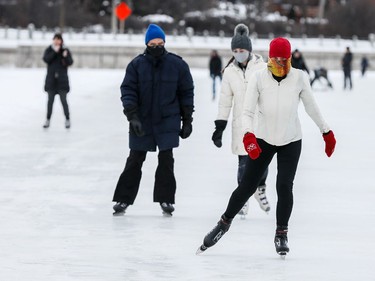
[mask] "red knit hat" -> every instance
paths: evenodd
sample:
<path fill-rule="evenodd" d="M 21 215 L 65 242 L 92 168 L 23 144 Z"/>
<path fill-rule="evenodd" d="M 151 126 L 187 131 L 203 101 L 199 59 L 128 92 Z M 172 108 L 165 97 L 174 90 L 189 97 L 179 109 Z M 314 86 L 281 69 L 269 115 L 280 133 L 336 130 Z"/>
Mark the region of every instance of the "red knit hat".
<path fill-rule="evenodd" d="M 290 43 L 287 39 L 282 37 L 280 37 L 273 39 L 270 43 L 269 56 L 270 58 L 277 57 L 286 58 L 290 58 L 291 56 L 291 47 Z"/>

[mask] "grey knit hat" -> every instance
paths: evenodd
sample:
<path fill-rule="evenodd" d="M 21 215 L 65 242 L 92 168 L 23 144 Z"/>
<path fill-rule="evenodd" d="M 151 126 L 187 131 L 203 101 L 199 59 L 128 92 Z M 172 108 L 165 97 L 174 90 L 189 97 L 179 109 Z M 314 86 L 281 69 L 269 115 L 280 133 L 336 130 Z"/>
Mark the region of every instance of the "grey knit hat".
<path fill-rule="evenodd" d="M 231 49 L 233 50 L 237 48 L 239 48 L 247 50 L 252 53 L 252 45 L 251 41 L 249 37 L 249 30 L 247 26 L 241 23 L 236 26 L 234 30 L 234 35 L 231 42 Z"/>

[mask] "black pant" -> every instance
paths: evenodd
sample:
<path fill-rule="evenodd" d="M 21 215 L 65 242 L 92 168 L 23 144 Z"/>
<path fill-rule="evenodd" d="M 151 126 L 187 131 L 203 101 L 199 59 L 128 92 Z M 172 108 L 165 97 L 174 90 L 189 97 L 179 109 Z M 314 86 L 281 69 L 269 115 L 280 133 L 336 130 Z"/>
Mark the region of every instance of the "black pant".
<path fill-rule="evenodd" d="M 351 90 L 353 86 L 352 82 L 351 73 L 351 69 L 344 68 L 344 89 L 346 88 L 347 84 L 347 80 L 349 80 L 349 86 Z"/>
<path fill-rule="evenodd" d="M 145 161 L 147 152 L 145 151 L 140 151 L 130 150 L 129 156 L 127 159 L 125 167 L 118 181 L 115 191 L 113 199 L 114 202 L 124 202 L 131 205 L 133 204 L 138 192 L 142 173 L 141 169 L 144 161 Z M 154 192 L 153 197 L 154 202 L 165 202 L 174 204 L 175 202 L 176 182 L 174 174 L 174 161 L 172 148 L 168 150 L 159 151 L 158 158 L 158 165 L 155 174 Z"/>
<path fill-rule="evenodd" d="M 53 107 L 55 96 L 55 95 L 59 94 L 62 106 L 63 106 L 64 114 L 67 120 L 71 119 L 70 118 L 69 107 L 68 108 L 67 97 L 67 92 L 49 91 L 48 94 L 47 113 L 47 119 L 50 120 L 52 115 Z"/>
<path fill-rule="evenodd" d="M 241 180 L 246 169 L 246 164 L 248 161 L 249 156 L 247 155 L 239 155 L 238 158 L 238 164 L 237 179 L 237 183 L 240 184 Z M 268 166 L 267 168 L 263 175 L 259 184 L 259 186 L 263 186 L 266 185 L 266 181 L 268 173 Z"/>
<path fill-rule="evenodd" d="M 260 145 L 262 152 L 257 160 L 253 160 L 249 157 L 246 167 L 246 169 L 241 182 L 237 188 L 232 194 L 225 212 L 224 215 L 229 218 L 234 218 L 235 216 L 246 202 L 255 192 L 264 174 L 274 155 L 277 154 L 277 176 L 276 187 L 278 198 L 276 213 L 276 221 L 277 225 L 288 226 L 288 222 L 292 211 L 293 203 L 293 183 L 300 155 L 302 142 L 301 140 L 282 146 L 273 146 L 258 138 L 259 147 Z"/>

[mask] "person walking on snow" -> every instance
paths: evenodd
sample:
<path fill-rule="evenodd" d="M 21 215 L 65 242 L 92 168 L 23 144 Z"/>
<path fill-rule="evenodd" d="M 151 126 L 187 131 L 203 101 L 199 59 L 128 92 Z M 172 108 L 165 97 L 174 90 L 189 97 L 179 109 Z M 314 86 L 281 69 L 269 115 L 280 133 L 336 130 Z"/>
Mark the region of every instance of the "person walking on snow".
<path fill-rule="evenodd" d="M 47 73 L 45 81 L 45 85 L 44 89 L 48 94 L 47 113 L 47 117 L 45 122 L 43 126 L 45 128 L 49 128 L 50 124 L 55 96 L 59 95 L 63 107 L 65 118 L 65 126 L 67 129 L 71 127 L 70 118 L 69 107 L 67 101 L 67 95 L 70 90 L 68 74 L 68 67 L 72 65 L 73 61 L 71 53 L 69 49 L 65 47 L 63 43 L 63 39 L 61 34 L 58 33 L 53 36 L 53 43 L 44 51 L 43 60 L 47 65 Z"/>
<path fill-rule="evenodd" d="M 222 136 L 227 124 L 230 113 L 233 107 L 232 130 L 232 150 L 233 154 L 238 155 L 238 163 L 237 182 L 240 183 L 244 173 L 248 156 L 243 146 L 242 141 L 241 114 L 242 116 L 244 98 L 249 84 L 248 82 L 251 74 L 260 69 L 266 68 L 266 64 L 260 55 L 252 54 L 252 44 L 249 36 L 249 29 L 245 24 L 240 24 L 235 27 L 234 34 L 231 43 L 232 57 L 223 71 L 223 78 L 219 102 L 219 110 L 215 124 L 216 128 L 212 136 L 212 139 L 215 145 L 220 148 L 222 145 Z M 262 210 L 267 212 L 271 209 L 265 193 L 266 187 L 266 181 L 268 170 L 267 168 L 254 195 Z M 246 217 L 250 203 L 246 202 L 238 214 Z"/>
<path fill-rule="evenodd" d="M 141 169 L 148 151 L 155 151 L 158 147 L 158 164 L 155 175 L 153 201 L 159 203 L 164 213 L 170 215 L 174 210 L 176 183 L 174 172 L 173 148 L 179 147 L 179 137 L 186 140 L 192 132 L 192 117 L 194 106 L 194 86 L 189 67 L 181 57 L 169 52 L 165 49 L 165 33 L 157 24 L 150 24 L 145 35 L 146 50 L 131 61 L 127 66 L 125 76 L 120 88 L 123 111 L 129 122 L 129 143 L 130 151 L 123 171 L 118 181 L 113 198 L 115 215 L 124 214 L 129 205 L 133 204 L 138 192 L 142 173 Z"/>
<path fill-rule="evenodd" d="M 222 78 L 222 60 L 220 56 L 219 55 L 217 50 L 212 50 L 211 53 L 209 62 L 210 76 L 211 77 L 213 81 L 212 100 L 215 100 L 216 96 L 216 80 L 218 77 L 221 82 Z"/>
<path fill-rule="evenodd" d="M 314 98 L 310 85 L 308 76 L 305 72 L 291 67 L 291 45 L 287 39 L 279 37 L 274 39 L 270 42 L 268 68 L 256 72 L 250 79 L 245 99 L 242 120 L 244 136 L 243 141 L 244 147 L 248 154 L 249 158 L 242 180 L 230 197 L 227 208 L 218 223 L 205 237 L 202 246 L 197 250 L 197 254 L 216 244 L 221 237 L 227 232 L 233 219 L 246 201 L 254 194 L 265 171 L 274 156 L 277 155 L 277 175 L 276 188 L 278 199 L 276 213 L 276 229 L 274 242 L 277 253 L 284 256 L 289 250 L 287 232 L 293 205 L 293 183 L 301 151 L 302 141 L 301 125 L 298 116 L 298 105 L 301 100 L 304 105 L 305 110 L 319 128 L 325 142 L 325 153 L 329 158 L 334 151 L 336 143 L 334 134 L 323 118 Z M 257 104 L 259 108 L 259 115 L 258 126 L 254 123 Z"/>

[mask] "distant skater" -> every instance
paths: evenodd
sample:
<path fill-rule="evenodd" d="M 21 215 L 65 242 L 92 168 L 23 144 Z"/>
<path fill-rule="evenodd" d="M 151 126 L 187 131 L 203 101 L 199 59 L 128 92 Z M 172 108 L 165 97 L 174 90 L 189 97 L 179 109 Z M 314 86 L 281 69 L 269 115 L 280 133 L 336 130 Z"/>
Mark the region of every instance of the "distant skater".
<path fill-rule="evenodd" d="M 345 90 L 347 86 L 347 82 L 348 80 L 350 91 L 353 87 L 352 78 L 351 76 L 352 64 L 353 55 L 351 52 L 349 46 L 348 48 L 347 46 L 346 51 L 342 59 L 342 66 L 344 74 L 344 90 Z"/>
<path fill-rule="evenodd" d="M 53 38 L 53 42 L 45 51 L 43 56 L 43 60 L 47 65 L 47 73 L 45 81 L 45 90 L 48 94 L 47 113 L 46 120 L 42 128 L 49 128 L 53 109 L 54 100 L 56 95 L 60 96 L 61 103 L 63 107 L 65 118 L 65 127 L 68 129 L 71 125 L 70 120 L 70 116 L 69 107 L 67 101 L 67 95 L 70 90 L 68 74 L 68 67 L 72 65 L 73 63 L 72 55 L 69 49 L 64 46 L 63 41 L 62 34 L 56 33 Z"/>
<path fill-rule="evenodd" d="M 369 63 L 367 57 L 365 56 L 363 56 L 361 60 L 361 71 L 362 77 L 364 76 L 366 72 L 368 67 L 369 67 Z"/>
<path fill-rule="evenodd" d="M 318 80 L 320 81 L 320 78 L 324 78 L 326 80 L 327 84 L 330 88 L 333 88 L 333 86 L 331 82 L 328 78 L 328 73 L 327 69 L 323 67 L 319 67 L 319 68 L 314 69 L 314 78 L 311 80 L 310 85 L 312 86 L 315 81 Z"/>
<path fill-rule="evenodd" d="M 222 60 L 220 56 L 219 55 L 217 50 L 212 50 L 210 57 L 209 65 L 210 73 L 210 77 L 211 77 L 213 81 L 212 90 L 212 99 L 215 100 L 216 96 L 216 81 L 218 78 L 221 82 L 222 78 Z"/>

